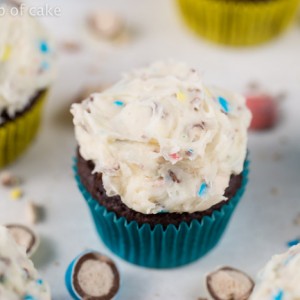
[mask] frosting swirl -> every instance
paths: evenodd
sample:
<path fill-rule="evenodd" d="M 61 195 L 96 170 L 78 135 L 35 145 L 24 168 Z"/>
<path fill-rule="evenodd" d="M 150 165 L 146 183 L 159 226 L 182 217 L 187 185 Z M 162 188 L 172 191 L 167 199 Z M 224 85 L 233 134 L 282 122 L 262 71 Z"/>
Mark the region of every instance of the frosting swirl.
<path fill-rule="evenodd" d="M 51 299 L 48 285 L 43 280 L 39 278 L 38 274 L 34 267 L 32 262 L 28 259 L 23 248 L 19 247 L 10 235 L 5 227 L 0 226 L 0 273 L 1 277 L 0 284 L 0 291 L 1 299 L 19 300 L 20 299 L 50 300 Z"/>
<path fill-rule="evenodd" d="M 189 212 L 202 211 L 225 199 L 224 192 L 228 185 L 231 175 L 241 173 L 247 150 L 247 131 L 251 117 L 243 97 L 217 88 L 208 88 L 203 85 L 199 73 L 183 64 L 171 62 L 158 62 L 148 68 L 137 70 L 125 75 L 118 83 L 100 94 L 93 94 L 80 104 L 74 104 L 71 109 L 74 118 L 75 132 L 81 154 L 84 159 L 93 161 L 95 165 L 94 172 L 102 173 L 104 186 L 109 196 L 119 195 L 124 203 L 133 210 L 147 214 L 163 212 Z"/>
<path fill-rule="evenodd" d="M 261 272 L 259 277 L 259 281 L 256 286 L 254 293 L 250 299 L 253 300 L 269 299 L 280 300 L 295 300 L 300 299 L 300 289 L 299 285 L 300 277 L 300 244 L 289 249 L 286 253 L 279 255 L 274 256 L 267 264 Z"/>
<path fill-rule="evenodd" d="M 14 116 L 16 112 L 21 111 L 27 105 L 29 101 L 38 91 L 47 87 L 52 80 L 53 76 L 53 66 L 52 68 L 53 54 L 52 47 L 44 30 L 36 20 L 27 13 L 21 14 L 17 16 L 12 16 L 10 12 L 10 6 L 5 4 L 0 4 L 6 13 L 0 17 L 0 115 L 5 111 L 10 117 Z"/>

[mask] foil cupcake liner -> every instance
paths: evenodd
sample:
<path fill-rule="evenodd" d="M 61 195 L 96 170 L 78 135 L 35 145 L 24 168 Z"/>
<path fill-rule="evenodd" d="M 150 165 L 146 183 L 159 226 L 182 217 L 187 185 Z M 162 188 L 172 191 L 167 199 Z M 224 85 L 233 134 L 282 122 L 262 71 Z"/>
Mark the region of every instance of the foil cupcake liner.
<path fill-rule="evenodd" d="M 234 45 L 238 46 L 255 45 L 265 42 L 275 37 L 285 30 L 291 22 L 297 11 L 299 4 L 299 0 L 269 0 L 255 1 L 221 0 L 177 0 L 181 13 L 188 26 L 200 35 L 205 38 L 220 44 Z"/>
<path fill-rule="evenodd" d="M 7 122 L 0 126 L 0 168 L 3 167 L 17 159 L 28 147 L 31 143 L 35 137 L 39 129 L 41 120 L 42 110 L 45 100 L 47 96 L 47 91 L 44 91 L 36 101 L 32 107 L 22 115 L 17 117 L 13 120 Z"/>
<path fill-rule="evenodd" d="M 78 173 L 75 159 L 74 169 L 76 182 L 79 188 L 90 209 L 93 220 L 98 234 L 106 246 L 115 254 L 127 261 L 137 265 L 152 268 L 172 268 L 185 265 L 197 260 L 202 257 L 210 251 L 217 245 L 225 230 L 231 217 L 245 190 L 248 182 L 249 164 L 248 159 L 244 165 L 242 186 L 231 200 L 225 204 L 218 210 L 213 211 L 211 215 L 203 217 L 201 220 L 194 220 L 189 224 L 182 222 L 177 226 L 171 224 L 164 228 L 160 223 L 151 228 L 149 224 L 140 225 L 135 221 L 128 221 L 123 217 L 119 217 L 113 212 L 109 211 L 95 200 L 86 189 L 81 182 Z"/>

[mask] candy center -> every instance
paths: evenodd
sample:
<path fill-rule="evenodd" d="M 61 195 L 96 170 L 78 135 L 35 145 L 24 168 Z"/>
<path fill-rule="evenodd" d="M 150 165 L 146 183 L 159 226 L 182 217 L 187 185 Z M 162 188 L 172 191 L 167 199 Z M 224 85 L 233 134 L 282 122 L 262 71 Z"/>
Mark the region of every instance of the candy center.
<path fill-rule="evenodd" d="M 96 297 L 104 296 L 108 294 L 113 286 L 114 280 L 114 276 L 113 272 L 111 268 L 107 263 L 99 261 L 93 260 L 86 260 L 81 266 L 77 276 L 79 285 L 86 295 Z"/>

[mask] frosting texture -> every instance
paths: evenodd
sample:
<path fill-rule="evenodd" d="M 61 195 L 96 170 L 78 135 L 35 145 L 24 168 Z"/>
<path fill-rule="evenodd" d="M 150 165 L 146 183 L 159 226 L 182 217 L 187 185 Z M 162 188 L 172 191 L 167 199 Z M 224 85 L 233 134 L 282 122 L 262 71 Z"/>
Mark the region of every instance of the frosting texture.
<path fill-rule="evenodd" d="M 274 256 L 267 264 L 265 268 L 260 272 L 259 279 L 254 292 L 250 300 L 295 300 L 300 299 L 300 284 L 299 286 L 300 278 L 300 244 L 289 249 L 286 253 L 279 255 Z"/>
<path fill-rule="evenodd" d="M 189 212 L 202 211 L 225 199 L 224 192 L 228 185 L 231 175 L 241 173 L 247 150 L 247 131 L 251 118 L 243 97 L 218 88 L 208 88 L 202 84 L 200 73 L 184 64 L 172 62 L 158 62 L 147 68 L 134 71 L 125 75 L 118 83 L 100 94 L 93 94 L 80 104 L 74 104 L 71 109 L 74 118 L 75 132 L 81 155 L 84 159 L 93 161 L 95 165 L 94 172 L 102 173 L 104 186 L 109 196 L 119 195 L 124 203 L 133 210 L 147 214 L 166 212 Z"/>
<path fill-rule="evenodd" d="M 0 226 L 0 299 L 19 300 L 28 300 L 32 299 L 39 300 L 49 300 L 51 299 L 48 285 L 40 278 L 31 261 L 27 257 L 24 249 L 17 245 L 4 226 Z"/>
<path fill-rule="evenodd" d="M 0 16 L 0 116 L 4 111 L 12 118 L 18 111 L 22 111 L 29 102 L 32 97 L 40 90 L 45 88 L 51 83 L 53 76 L 53 53 L 52 46 L 45 32 L 36 19 L 30 16 L 25 12 L 16 16 L 12 16 L 10 12 L 10 6 L 2 3 L 0 6 L 6 12 L 4 16 Z"/>

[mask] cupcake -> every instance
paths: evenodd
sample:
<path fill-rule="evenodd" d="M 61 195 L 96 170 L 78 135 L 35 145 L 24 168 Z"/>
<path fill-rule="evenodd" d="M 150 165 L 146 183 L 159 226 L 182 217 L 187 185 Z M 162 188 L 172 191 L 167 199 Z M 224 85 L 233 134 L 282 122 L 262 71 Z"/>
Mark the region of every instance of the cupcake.
<path fill-rule="evenodd" d="M 138 70 L 125 75 L 118 83 L 101 93 L 92 95 L 80 104 L 73 104 L 71 111 L 74 117 L 75 131 L 78 147 L 75 169 L 76 177 L 79 187 L 91 210 L 98 232 L 105 244 L 115 253 L 130 262 L 149 267 L 168 268 L 186 264 L 203 256 L 217 244 L 232 214 L 244 191 L 247 181 L 248 170 L 247 151 L 247 131 L 251 118 L 243 97 L 218 88 L 208 88 L 203 85 L 199 73 L 183 64 L 172 62 L 158 62 L 147 68 Z"/>
<path fill-rule="evenodd" d="M 253 294 L 250 300 L 262 300 L 266 299 L 281 300 L 295 300 L 300 299 L 300 289 L 299 285 L 300 279 L 300 244 L 289 249 L 286 253 L 279 255 L 274 256 L 267 264 L 264 268 L 259 275 L 259 279 Z"/>
<path fill-rule="evenodd" d="M 299 4 L 299 0 L 178 0 L 179 7 L 182 15 L 188 25 L 201 36 L 215 42 L 222 44 L 235 45 L 239 46 L 244 45 L 255 45 L 269 40 L 275 37 L 285 30 L 291 22 L 296 14 L 297 9 Z"/>
<path fill-rule="evenodd" d="M 18 300 L 49 300 L 51 299 L 49 287 L 39 276 L 32 263 L 26 256 L 25 249 L 18 246 L 6 228 L 0 225 L 0 272 L 1 276 L 0 285 L 0 291 L 1 299 Z"/>
<path fill-rule="evenodd" d="M 20 11 L 17 17 L 12 15 L 12 6 L 1 4 L 1 11 L 5 11 L 5 15 L 0 17 L 0 127 L 0 168 L 15 160 L 28 146 L 36 135 L 40 122 L 42 108 L 47 91 L 53 77 L 52 61 L 53 57 L 52 47 L 49 42 L 46 34 L 38 22 L 28 14 Z"/>

